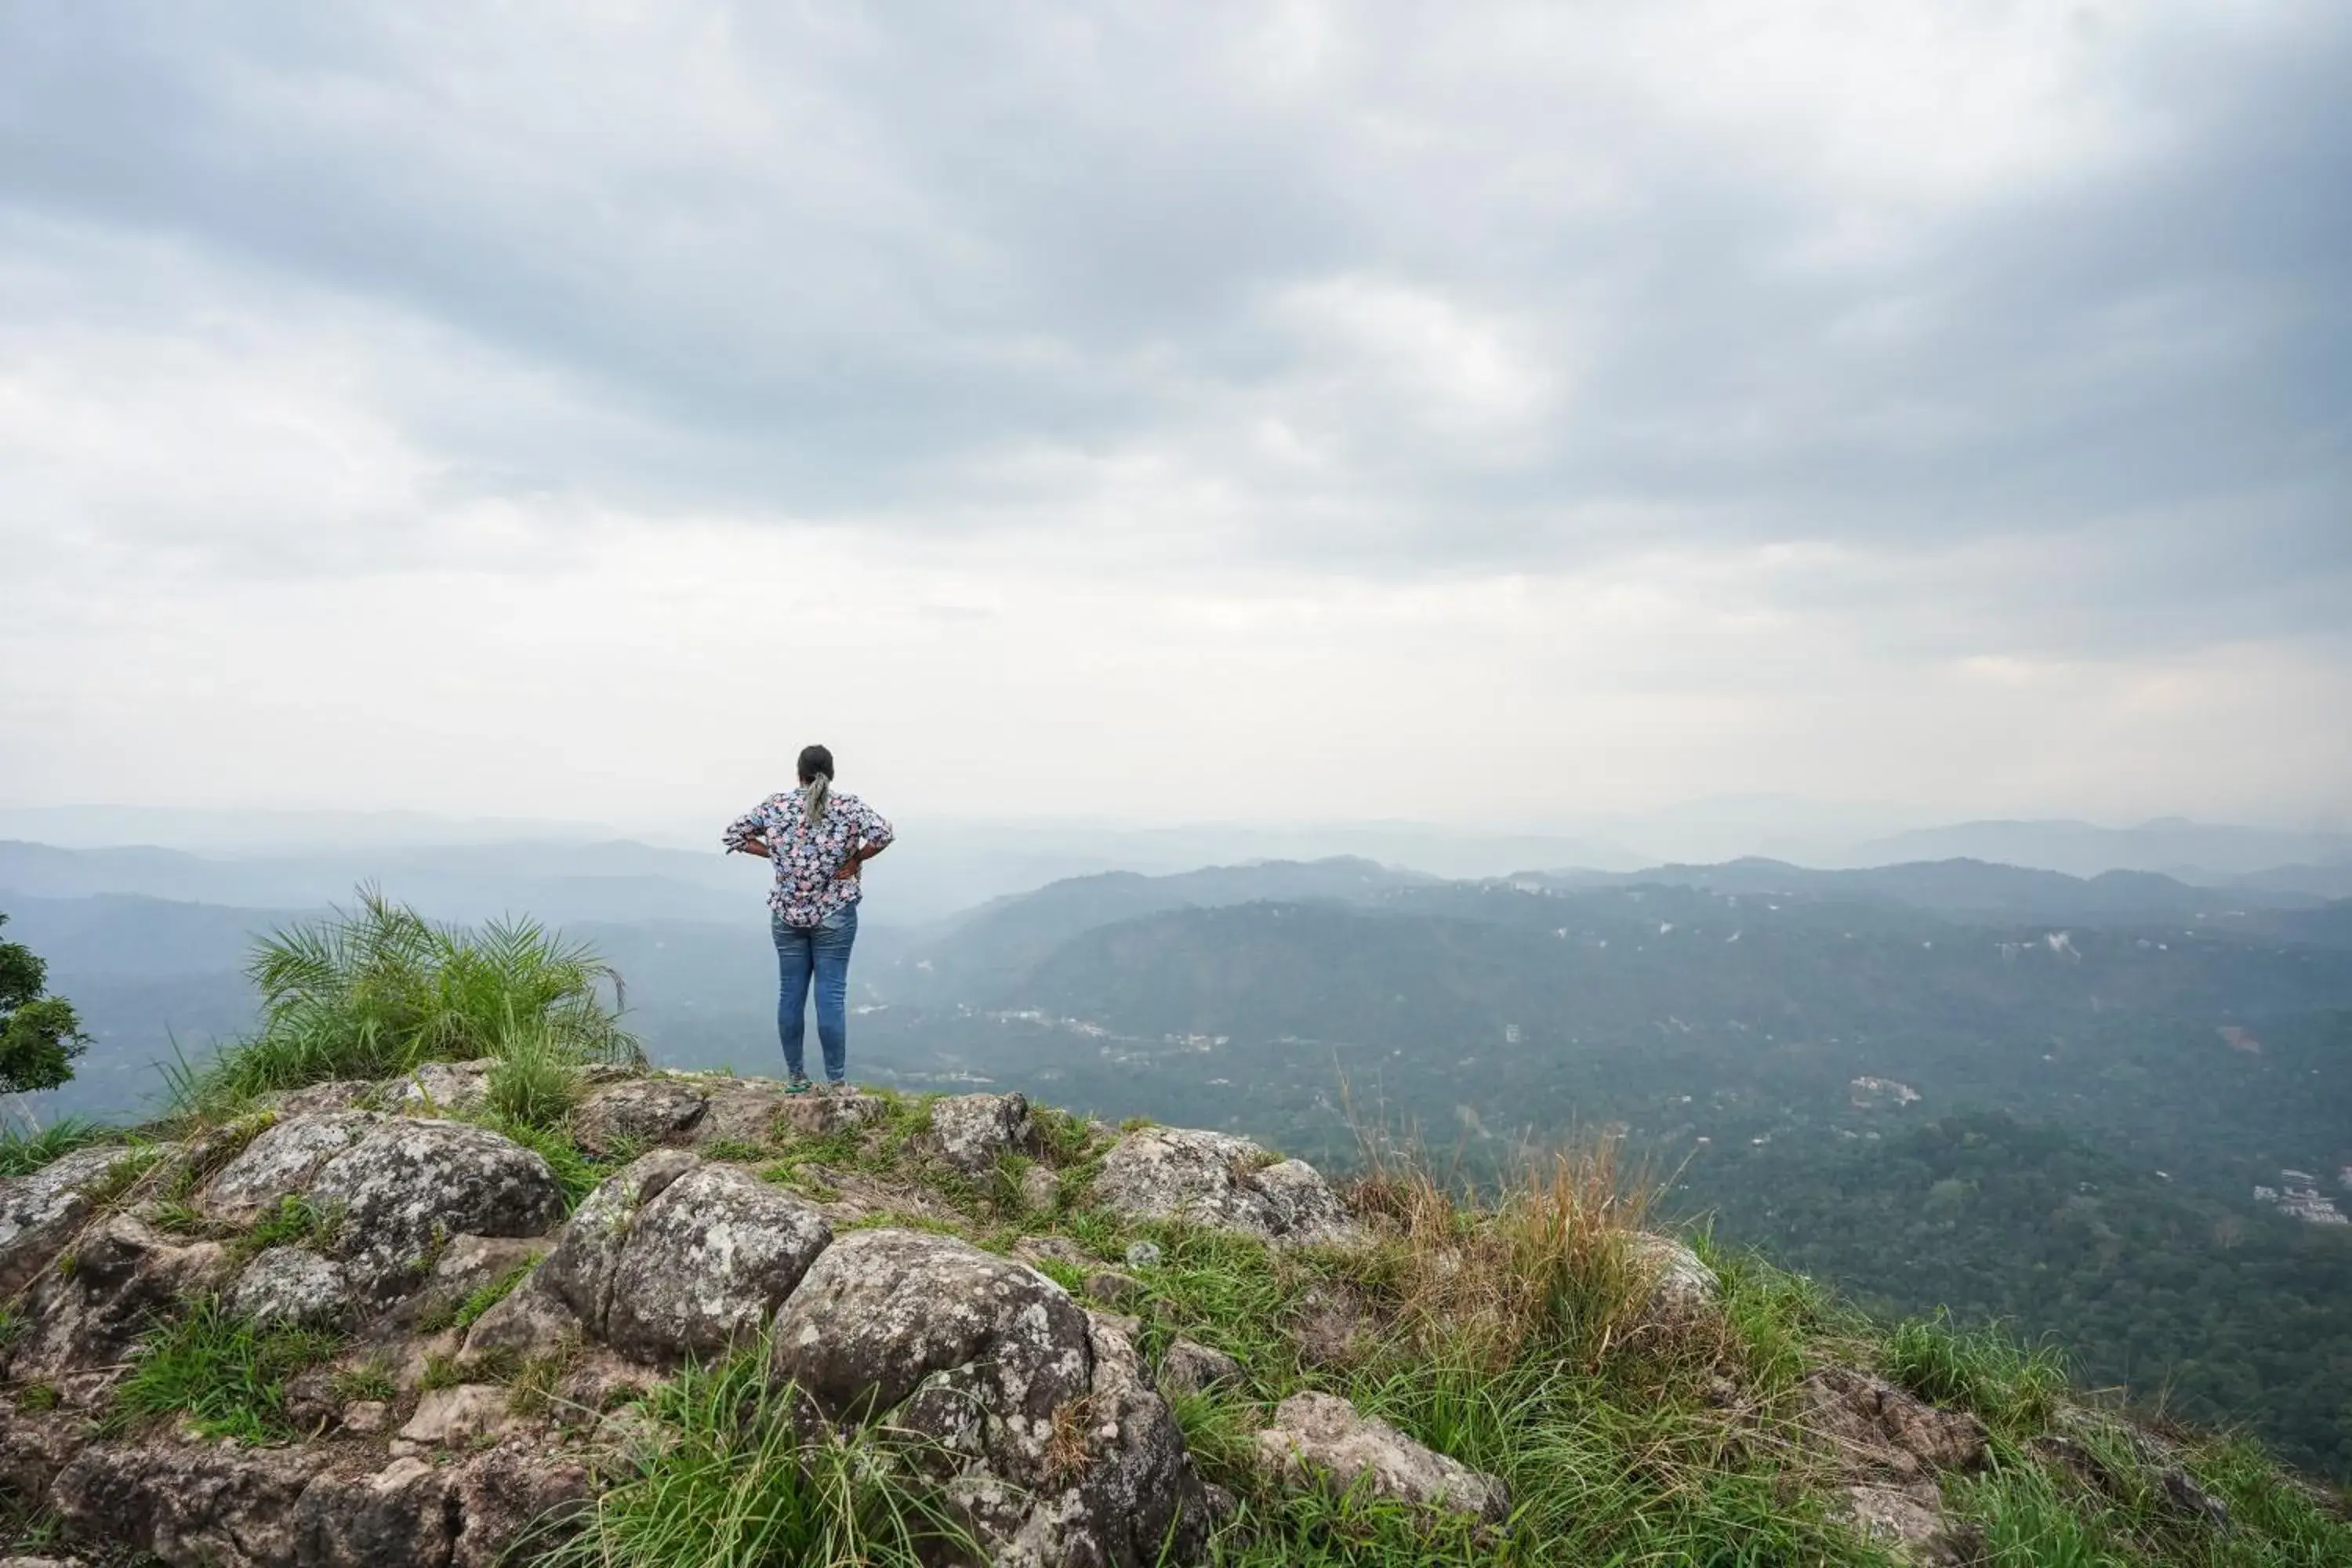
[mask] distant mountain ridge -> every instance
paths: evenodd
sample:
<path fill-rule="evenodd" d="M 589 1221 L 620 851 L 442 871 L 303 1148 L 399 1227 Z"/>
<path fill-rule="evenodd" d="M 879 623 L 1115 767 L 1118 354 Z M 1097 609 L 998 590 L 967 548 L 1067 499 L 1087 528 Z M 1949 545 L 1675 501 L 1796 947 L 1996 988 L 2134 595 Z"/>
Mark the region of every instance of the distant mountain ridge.
<path fill-rule="evenodd" d="M 2328 900 L 2314 894 L 2245 885 L 2224 889 L 2197 886 L 2160 873 L 2113 869 L 2084 878 L 2052 870 L 1962 858 L 1894 864 L 1857 869 L 1819 869 L 1752 857 L 1717 865 L 1667 865 L 1623 874 L 1584 871 L 1533 872 L 1505 879 L 1562 888 L 1674 885 L 1753 895 L 1785 894 L 1893 903 L 1945 914 L 1988 918 L 2179 921 L 2223 915 L 2248 910 L 2305 910 L 2317 909 Z"/>
<path fill-rule="evenodd" d="M 2282 868 L 2325 868 L 2352 870 L 2352 833 L 2332 831 L 2302 832 L 2160 817 L 2133 827 L 2111 828 L 2074 820 L 1982 820 L 1912 830 L 1861 843 L 1848 858 L 1856 866 L 1967 858 L 2088 877 L 2116 869 L 2165 872 L 2191 882 L 2261 877 Z"/>

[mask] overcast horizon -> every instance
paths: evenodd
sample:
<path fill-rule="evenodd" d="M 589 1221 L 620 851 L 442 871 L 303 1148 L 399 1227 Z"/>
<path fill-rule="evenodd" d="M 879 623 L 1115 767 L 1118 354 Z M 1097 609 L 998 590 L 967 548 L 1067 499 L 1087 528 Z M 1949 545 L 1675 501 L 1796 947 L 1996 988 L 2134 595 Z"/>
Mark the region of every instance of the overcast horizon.
<path fill-rule="evenodd" d="M 1932 821 L 2183 816 L 2342 831 L 2352 760 L 2352 9 L 2318 3 L 1246 8 L 560 6 L 33 4 L 0 16 L 0 805 L 345 810 L 680 826 L 740 810 L 822 739 L 854 788 L 898 816 L 1174 823 L 1413 822 L 1473 831 L 1587 823 L 1741 796 Z"/>

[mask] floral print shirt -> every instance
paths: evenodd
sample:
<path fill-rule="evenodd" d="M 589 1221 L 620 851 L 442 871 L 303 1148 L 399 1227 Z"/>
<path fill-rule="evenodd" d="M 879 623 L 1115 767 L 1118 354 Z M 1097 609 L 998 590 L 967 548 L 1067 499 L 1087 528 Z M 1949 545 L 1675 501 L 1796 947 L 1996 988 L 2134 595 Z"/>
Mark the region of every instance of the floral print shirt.
<path fill-rule="evenodd" d="M 832 791 L 821 820 L 812 826 L 805 819 L 803 798 L 797 790 L 775 794 L 729 825 L 720 837 L 726 850 L 741 850 L 750 837 L 760 837 L 768 844 L 775 873 L 768 901 L 776 916 L 790 927 L 814 927 L 840 909 L 856 903 L 862 896 L 859 879 L 836 876 L 860 844 L 878 848 L 891 843 L 895 833 L 887 821 L 852 794 Z"/>

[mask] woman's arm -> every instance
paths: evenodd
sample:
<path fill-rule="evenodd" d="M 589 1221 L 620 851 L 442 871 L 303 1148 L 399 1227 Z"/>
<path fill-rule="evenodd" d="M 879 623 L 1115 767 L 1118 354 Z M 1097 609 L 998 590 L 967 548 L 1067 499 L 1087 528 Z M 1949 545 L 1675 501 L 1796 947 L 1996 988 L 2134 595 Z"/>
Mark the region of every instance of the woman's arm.
<path fill-rule="evenodd" d="M 857 877 L 861 864 L 879 855 L 887 846 L 887 841 L 881 843 L 865 842 L 854 848 L 835 874 L 836 879 L 849 879 Z"/>
<path fill-rule="evenodd" d="M 765 857 L 771 855 L 770 847 L 763 836 L 768 832 L 767 802 L 734 820 L 721 832 L 722 849 L 727 852 L 741 852 Z"/>

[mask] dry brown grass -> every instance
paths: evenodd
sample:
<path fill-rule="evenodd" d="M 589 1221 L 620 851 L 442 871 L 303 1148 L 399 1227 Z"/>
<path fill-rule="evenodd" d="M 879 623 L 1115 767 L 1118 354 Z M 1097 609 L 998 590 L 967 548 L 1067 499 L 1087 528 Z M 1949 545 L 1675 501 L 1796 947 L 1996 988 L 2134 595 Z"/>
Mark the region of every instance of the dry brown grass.
<path fill-rule="evenodd" d="M 1056 1485 L 1083 1477 L 1095 1460 L 1094 1431 L 1104 1421 L 1095 1395 L 1089 1394 L 1062 1404 L 1054 1409 L 1044 1454 L 1044 1469 L 1048 1485 Z"/>
<path fill-rule="evenodd" d="M 1537 1339 L 1579 1346 L 1591 1360 L 1603 1359 L 1634 1331 L 1646 1300 L 1650 1280 L 1627 1245 L 1627 1237 L 1643 1228 L 1657 1190 L 1647 1171 L 1623 1163 L 1620 1140 L 1607 1137 L 1520 1156 L 1496 1190 L 1483 1194 L 1449 1181 L 1413 1145 L 1382 1138 L 1363 1141 L 1365 1173 L 1351 1185 L 1350 1204 L 1371 1221 L 1381 1237 L 1379 1275 L 1401 1328 L 1425 1345 L 1447 1344 L 1489 1368 L 1509 1365 Z"/>

